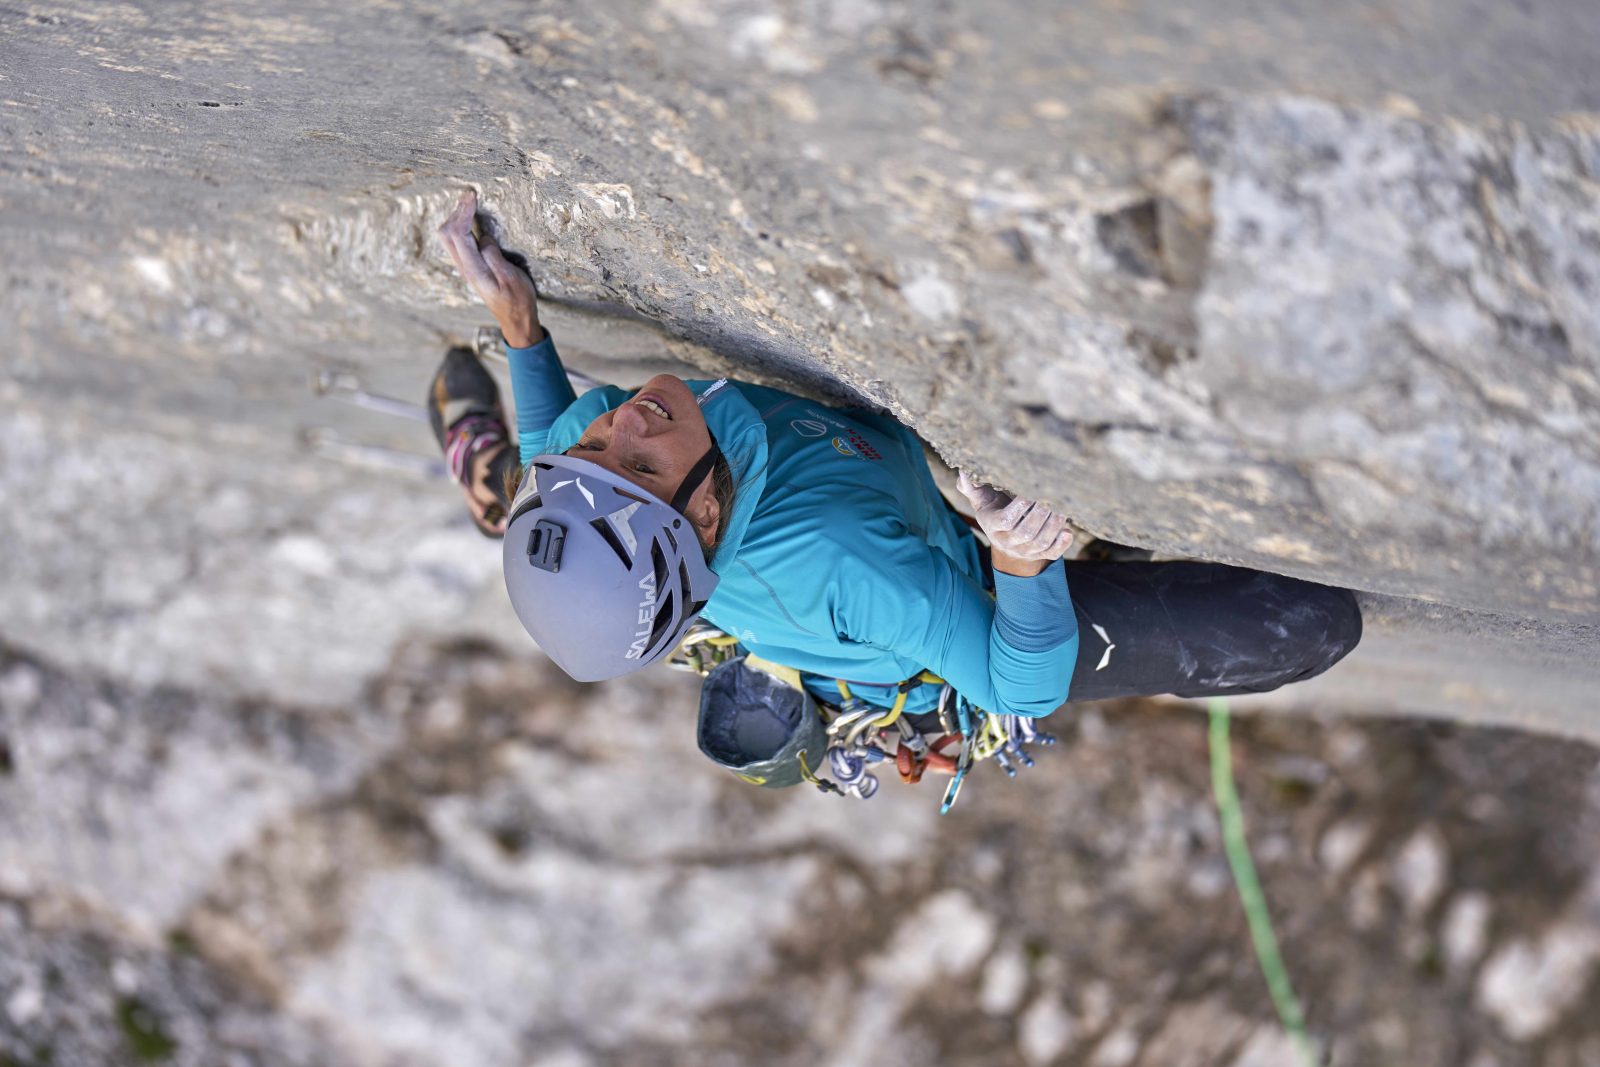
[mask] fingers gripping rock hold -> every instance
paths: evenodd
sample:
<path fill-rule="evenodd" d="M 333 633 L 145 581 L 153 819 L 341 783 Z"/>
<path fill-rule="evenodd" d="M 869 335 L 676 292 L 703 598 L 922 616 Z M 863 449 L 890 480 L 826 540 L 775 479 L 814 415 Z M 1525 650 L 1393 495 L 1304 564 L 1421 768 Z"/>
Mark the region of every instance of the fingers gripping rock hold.
<path fill-rule="evenodd" d="M 544 332 L 538 320 L 536 295 L 530 276 L 507 259 L 495 239 L 488 234 L 478 235 L 474 228 L 478 198 L 473 190 L 462 192 L 456 206 L 436 232 L 460 273 L 494 316 L 508 344 L 516 348 L 526 347 L 538 341 Z"/>
<path fill-rule="evenodd" d="M 1014 496 L 994 487 L 976 482 L 963 470 L 958 477 L 958 487 L 972 504 L 979 524 L 995 549 L 1019 559 L 1050 561 L 1060 558 L 1073 548 L 1077 532 L 1065 518 L 1043 503 Z"/>

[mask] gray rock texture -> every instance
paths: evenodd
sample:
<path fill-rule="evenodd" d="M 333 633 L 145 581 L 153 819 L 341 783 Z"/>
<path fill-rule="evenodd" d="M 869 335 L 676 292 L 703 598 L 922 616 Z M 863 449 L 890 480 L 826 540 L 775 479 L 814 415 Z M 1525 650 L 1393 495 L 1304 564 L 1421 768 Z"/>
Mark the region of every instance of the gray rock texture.
<path fill-rule="evenodd" d="M 888 783 L 870 803 L 753 788 L 707 765 L 684 726 L 693 680 L 652 674 L 596 689 L 564 684 L 551 667 L 471 642 L 409 646 L 343 714 L 208 698 L 170 687 L 155 694 L 0 656 L 6 692 L 37 691 L 1 712 L 0 1054 L 26 1067 L 152 1063 L 419 1067 L 423 1065 L 928 1063 L 991 1065 L 1184 1063 L 1220 1067 L 1290 1063 L 1252 954 L 1211 805 L 1203 720 L 1183 708 L 1089 707 L 1059 725 L 1060 742 L 1014 783 L 983 767 L 950 818 L 937 816 L 935 787 Z M 1486 1055 L 1506 1067 L 1585 1062 L 1600 1034 L 1591 1006 L 1599 989 L 1600 765 L 1592 748 L 1500 730 L 1265 717 L 1240 723 L 1234 748 L 1250 835 L 1289 968 L 1315 1036 L 1339 1062 L 1452 1067 Z"/>
<path fill-rule="evenodd" d="M 866 1 L 662 3 L 275 6 L 164 10 L 29 3 L 0 12 L 8 48 L 0 91 L 0 222 L 7 326 L 3 603 L 12 637 L 45 656 L 123 675 L 347 698 L 402 635 L 458 617 L 492 569 L 454 544 L 447 498 L 395 486 L 427 461 L 373 455 L 374 443 L 426 452 L 422 436 L 313 399 L 305 384 L 317 370 L 357 371 L 369 387 L 415 396 L 434 351 L 481 321 L 431 234 L 461 184 L 475 185 L 506 242 L 528 254 L 569 357 L 606 375 L 678 363 L 887 406 L 948 459 L 1056 503 L 1095 533 L 1166 552 L 1250 564 L 1368 591 L 1375 634 L 1413 649 L 1412 601 L 1442 605 L 1450 649 L 1400 696 L 1357 659 L 1326 703 L 1451 714 L 1453 686 L 1493 694 L 1486 717 L 1597 737 L 1600 727 L 1568 706 L 1567 691 L 1600 682 L 1597 432 L 1597 22 L 1592 4 L 1547 0 L 1528 9 L 1403 7 L 1384 13 L 1233 3 L 919 7 Z M 72 544 L 55 533 L 103 479 L 142 520 L 86 523 Z M 305 646 L 305 673 L 288 678 L 256 645 Z"/>
<path fill-rule="evenodd" d="M 1241 728 L 1237 763 L 1259 865 L 1312 1029 L 1342 1063 L 1528 1066 L 1600 1063 L 1596 750 L 1600 655 L 1600 11 L 1591 0 L 1367 4 L 1020 0 L 968 5 L 829 0 L 73 4 L 24 0 L 0 7 L 0 982 L 0 1066 L 162 1063 L 293 1065 L 1056 1064 L 1276 1067 L 1291 1055 L 1263 996 L 1208 805 L 1202 729 L 1188 711 L 1094 707 L 1057 715 L 1065 744 L 1030 779 L 975 781 L 954 819 L 938 820 L 929 791 L 887 787 L 870 807 L 749 789 L 703 764 L 688 729 L 694 687 L 669 675 L 580 690 L 537 662 L 503 600 L 496 548 L 470 530 L 423 427 L 312 389 L 328 373 L 404 399 L 419 397 L 439 351 L 485 322 L 431 235 L 461 187 L 474 186 L 502 239 L 527 255 L 568 362 L 606 381 L 635 382 L 656 369 L 737 376 L 894 411 L 947 460 L 1059 505 L 1094 533 L 1165 553 L 1249 564 L 1360 590 L 1368 638 L 1335 673 L 1243 706 L 1339 715 L 1419 715 L 1537 731 L 1265 717 Z"/>

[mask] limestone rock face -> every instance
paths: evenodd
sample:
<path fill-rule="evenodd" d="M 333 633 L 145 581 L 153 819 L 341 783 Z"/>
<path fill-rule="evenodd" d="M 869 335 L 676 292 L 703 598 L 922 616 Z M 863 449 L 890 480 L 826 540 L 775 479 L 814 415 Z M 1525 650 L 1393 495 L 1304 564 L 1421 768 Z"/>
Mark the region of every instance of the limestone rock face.
<path fill-rule="evenodd" d="M 1407 601 L 1443 605 L 1452 648 L 1402 689 L 1355 664 L 1325 701 L 1453 714 L 1461 701 L 1509 718 L 1501 694 L 1530 695 L 1546 728 L 1589 731 L 1559 713 L 1567 690 L 1592 685 L 1600 601 L 1600 451 L 1597 447 L 1597 83 L 1590 4 L 1548 0 L 1536 19 L 1412 10 L 1386 31 L 1317 5 L 1288 5 L 1268 16 L 1233 0 L 1075 8 L 1021 1 L 974 8 L 659 1 L 558 8 L 481 1 L 436 12 L 400 5 L 223 5 L 193 18 L 35 2 L 7 12 L 0 201 L 8 333 L 4 606 L 13 636 L 52 658 L 136 677 L 220 678 L 230 687 L 346 697 L 404 630 L 459 619 L 492 569 L 430 532 L 449 519 L 448 497 L 398 488 L 427 472 L 424 434 L 310 395 L 317 371 L 355 372 L 367 388 L 415 396 L 440 345 L 483 321 L 431 234 L 463 184 L 479 187 L 489 224 L 529 259 L 568 358 L 608 378 L 685 364 L 888 407 L 951 462 L 1062 506 L 1092 532 L 1158 550 L 1259 566 L 1367 591 L 1370 623 L 1410 657 L 1434 654 Z M 287 677 L 244 634 L 256 626 L 317 648 Z M 74 521 L 103 479 L 138 520 Z"/>
<path fill-rule="evenodd" d="M 1264 480 L 1274 501 L 1328 517 L 1332 545 L 1304 538 L 1307 564 L 1346 556 L 1344 582 L 1366 574 L 1374 587 L 1514 613 L 1593 615 L 1600 485 L 1597 386 L 1600 328 L 1595 233 L 1600 125 L 1580 120 L 1541 134 L 1344 111 L 1308 100 L 1198 105 L 1188 119 L 1212 178 L 1216 223 L 1199 311 L 1200 355 L 1190 369 L 1245 447 L 1281 476 Z M 1401 582 L 1392 568 L 1418 576 Z M 1289 540 L 1288 522 L 1273 532 Z"/>
<path fill-rule="evenodd" d="M 736 376 L 893 411 L 950 463 L 1058 505 L 1095 534 L 1167 553 L 1247 564 L 1359 589 L 1368 638 L 1339 671 L 1270 699 L 1272 709 L 1426 714 L 1600 740 L 1600 122 L 1600 25 L 1593 0 L 1478 5 L 1018 0 L 942 5 L 863 0 L 664 0 L 129 4 L 22 0 L 0 11 L 0 942 L 0 1063 L 505 1064 L 920 1062 L 1266 1064 L 1289 1055 L 1263 998 L 1207 801 L 1201 725 L 1174 712 L 1095 708 L 1057 716 L 1064 744 L 1016 784 L 980 778 L 944 822 L 929 791 L 887 786 L 870 807 L 751 789 L 705 765 L 692 746 L 693 684 L 658 674 L 580 691 L 535 657 L 504 601 L 497 548 L 471 531 L 424 426 L 380 398 L 419 399 L 441 349 L 486 323 L 432 235 L 463 186 L 478 188 L 487 224 L 528 259 L 564 356 L 580 371 L 625 385 L 659 369 Z M 1596 1060 L 1595 765 L 1591 748 L 1495 731 L 1262 719 L 1240 730 L 1242 786 L 1271 899 L 1298 902 L 1279 930 L 1316 1033 L 1339 1062 L 1584 1063 Z"/>
<path fill-rule="evenodd" d="M 1373 92 L 1432 90 L 1443 110 L 1549 117 L 1592 104 L 1589 69 L 1522 92 L 1401 77 L 1387 68 L 1347 104 L 1260 92 L 1267 42 L 1237 32 L 1220 2 L 1204 46 L 1142 39 L 1146 61 L 1117 61 L 1069 39 L 1085 18 L 1012 4 L 990 14 L 916 13 L 867 2 L 798 11 L 737 3 L 542 10 L 486 5 L 449 15 L 308 6 L 267 17 L 242 9 L 185 24 L 116 8 L 92 17 L 44 4 L 14 14 L 5 171 L 8 311 L 22 330 L 16 378 L 37 387 L 86 383 L 140 406 L 182 393 L 218 422 L 237 421 L 241 400 L 291 407 L 284 380 L 317 358 L 408 369 L 467 309 L 430 231 L 461 182 L 477 183 L 508 241 L 526 251 L 549 298 L 613 305 L 711 348 L 731 368 L 845 390 L 893 409 L 947 456 L 1063 504 L 1091 528 L 1172 552 L 1200 552 L 1369 589 L 1524 615 L 1596 617 L 1597 501 L 1596 123 L 1581 116 L 1527 130 L 1482 115 L 1457 123 Z M 1507 51 L 1559 43 L 1595 16 L 1553 2 L 1546 26 L 1503 37 Z M 1145 90 L 1152 69 L 1196 88 Z M 1335 71 L 1322 75 L 1330 92 L 1361 85 Z M 1239 64 L 1234 79 L 1213 77 L 1222 58 Z"/>

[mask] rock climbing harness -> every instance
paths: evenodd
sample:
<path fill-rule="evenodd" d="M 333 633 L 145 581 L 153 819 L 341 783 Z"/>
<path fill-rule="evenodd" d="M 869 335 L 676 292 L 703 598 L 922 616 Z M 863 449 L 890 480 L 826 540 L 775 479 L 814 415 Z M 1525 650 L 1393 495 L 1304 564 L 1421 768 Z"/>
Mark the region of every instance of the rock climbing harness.
<path fill-rule="evenodd" d="M 875 767 L 889 762 L 905 783 L 917 783 L 930 771 L 951 776 L 941 801 L 941 813 L 947 813 L 954 804 L 972 767 L 991 760 L 1010 778 L 1034 763 L 1027 746 L 1055 744 L 1029 717 L 998 714 L 973 707 L 939 676 L 925 671 L 899 684 L 893 704 L 887 709 L 859 698 L 844 679 L 835 679 L 839 703 L 814 700 L 798 672 L 744 653 L 736 638 L 702 622 L 689 631 L 667 664 L 704 677 L 699 724 L 700 747 L 707 755 L 745 781 L 770 788 L 805 782 L 826 793 L 869 800 L 881 786 Z M 937 710 L 925 733 L 905 712 L 909 694 L 922 685 L 940 686 Z"/>
<path fill-rule="evenodd" d="M 738 639 L 709 624 L 697 621 L 687 632 L 677 647 L 664 661 L 666 666 L 678 670 L 694 673 L 704 678 L 714 668 L 738 655 Z"/>

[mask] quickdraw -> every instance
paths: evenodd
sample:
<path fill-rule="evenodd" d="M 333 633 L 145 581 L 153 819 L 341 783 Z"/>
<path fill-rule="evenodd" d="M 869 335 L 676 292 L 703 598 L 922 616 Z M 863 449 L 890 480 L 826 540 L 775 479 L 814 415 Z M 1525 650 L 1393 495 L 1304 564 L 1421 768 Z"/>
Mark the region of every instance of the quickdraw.
<path fill-rule="evenodd" d="M 830 769 L 844 794 L 866 799 L 877 791 L 879 782 L 867 768 L 891 757 L 879 740 L 889 726 L 898 726 L 892 759 L 903 782 L 915 785 L 929 771 L 952 776 L 941 802 L 941 814 L 947 813 L 956 802 L 969 771 L 978 761 L 993 760 L 1010 779 L 1015 777 L 1019 767 L 1034 767 L 1034 761 L 1025 749 L 1028 744 L 1052 745 L 1056 738 L 1038 730 L 1030 718 L 974 709 L 938 676 L 926 671 L 901 683 L 893 705 L 887 710 L 868 704 L 853 695 L 846 681 L 835 680 L 842 702 L 828 725 Z M 937 715 L 943 732 L 931 743 L 903 716 L 909 693 L 921 684 L 941 685 Z"/>
<path fill-rule="evenodd" d="M 704 678 L 714 667 L 737 655 L 738 639 L 712 626 L 702 623 L 697 623 L 689 629 L 677 648 L 665 661 L 668 667 L 697 674 Z"/>
<path fill-rule="evenodd" d="M 792 762 L 794 740 L 778 762 L 769 761 L 765 751 L 733 760 L 702 738 L 702 745 L 710 756 L 748 781 L 775 787 L 801 780 L 826 793 L 869 800 L 881 786 L 874 769 L 879 763 L 892 763 L 902 781 L 916 784 L 929 772 L 951 776 L 939 807 L 943 814 L 952 808 L 973 765 L 992 759 L 1008 777 L 1015 777 L 1019 768 L 1035 765 L 1025 748 L 1030 744 L 1053 745 L 1056 739 L 1038 730 L 1033 719 L 974 708 L 941 678 L 926 670 L 900 684 L 892 705 L 886 709 L 858 698 L 845 680 L 835 680 L 840 703 L 812 702 L 798 673 L 745 654 L 735 637 L 703 623 L 692 628 L 668 660 L 669 666 L 707 676 L 726 663 L 718 678 L 747 664 L 783 677 L 822 721 L 814 741 L 827 746 L 823 761 L 808 757 L 817 747 L 800 748 L 797 769 Z M 940 732 L 929 741 L 905 713 L 910 693 L 922 685 L 940 685 L 937 714 Z M 811 765 L 824 763 L 831 778 L 821 777 Z M 709 706 L 702 697 L 702 729 Z"/>
<path fill-rule="evenodd" d="M 879 779 L 866 768 L 888 759 L 888 753 L 875 743 L 882 729 L 900 719 L 905 703 L 905 693 L 900 694 L 892 708 L 887 710 L 868 704 L 853 695 L 847 683 L 842 680 L 835 680 L 842 702 L 827 724 L 826 731 L 829 740 L 828 761 L 835 780 L 845 793 L 863 799 L 868 799 L 878 791 Z"/>
<path fill-rule="evenodd" d="M 950 744 L 961 744 L 964 740 L 959 734 L 944 734 L 930 744 L 926 744 L 926 754 L 918 760 L 908 746 L 901 746 L 896 752 L 896 763 L 901 779 L 908 784 L 917 784 L 928 770 L 949 775 L 955 775 L 958 761 L 945 753 Z"/>

